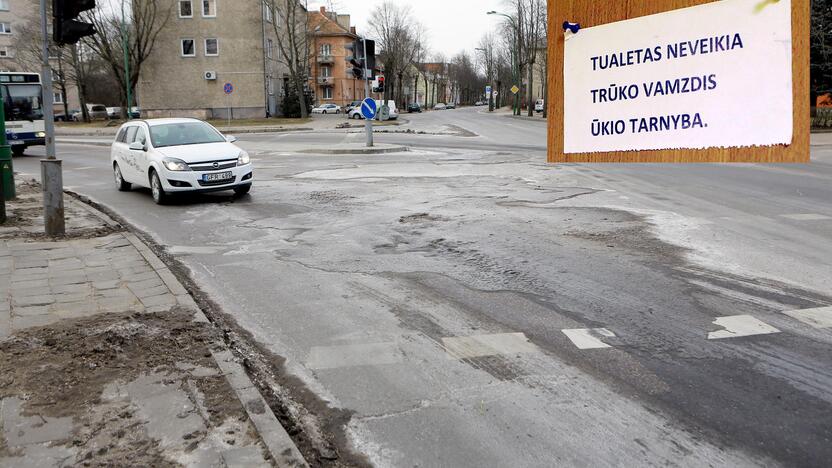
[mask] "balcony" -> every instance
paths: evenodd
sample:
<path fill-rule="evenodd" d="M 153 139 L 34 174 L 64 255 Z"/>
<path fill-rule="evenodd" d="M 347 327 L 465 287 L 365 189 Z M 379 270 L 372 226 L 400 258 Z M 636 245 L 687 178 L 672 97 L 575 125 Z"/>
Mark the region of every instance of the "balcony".
<path fill-rule="evenodd" d="M 317 56 L 317 63 L 320 64 L 330 64 L 334 63 L 335 59 L 332 55 L 321 55 Z"/>
<path fill-rule="evenodd" d="M 330 76 L 319 76 L 317 79 L 317 84 L 320 86 L 329 87 L 334 86 L 334 78 Z"/>

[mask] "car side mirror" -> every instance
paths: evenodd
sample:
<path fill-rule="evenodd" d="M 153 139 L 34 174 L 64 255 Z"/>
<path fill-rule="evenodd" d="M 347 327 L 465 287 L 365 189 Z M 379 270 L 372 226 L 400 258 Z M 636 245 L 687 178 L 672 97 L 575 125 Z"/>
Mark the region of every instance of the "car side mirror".
<path fill-rule="evenodd" d="M 134 142 L 130 144 L 129 149 L 135 151 L 146 151 L 145 145 L 140 142 Z"/>
<path fill-rule="evenodd" d="M 233 136 L 226 136 L 226 141 L 230 143 L 234 143 L 238 141 L 237 137 Z"/>

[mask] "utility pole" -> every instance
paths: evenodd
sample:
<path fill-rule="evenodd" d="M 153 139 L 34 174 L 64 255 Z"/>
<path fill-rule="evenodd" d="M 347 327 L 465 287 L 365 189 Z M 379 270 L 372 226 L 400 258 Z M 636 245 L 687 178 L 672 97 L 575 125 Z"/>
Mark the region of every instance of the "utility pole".
<path fill-rule="evenodd" d="M 52 70 L 49 61 L 49 45 L 50 41 L 48 33 L 46 0 L 40 0 L 42 44 L 42 74 L 43 98 L 46 151 L 47 158 L 41 161 L 41 180 L 44 196 L 43 200 L 45 228 L 46 235 L 59 236 L 65 234 L 65 226 L 62 173 L 62 161 L 56 158 L 54 135 L 54 117 L 52 85 Z"/>
<path fill-rule="evenodd" d="M 364 70 L 365 96 L 370 97 L 370 87 L 369 80 L 372 75 L 372 71 L 368 70 L 366 66 L 369 62 L 367 54 L 366 38 L 362 38 L 363 55 L 364 59 L 363 64 Z M 372 121 L 365 118 L 365 129 L 367 141 L 366 142 L 366 147 L 374 147 Z"/>

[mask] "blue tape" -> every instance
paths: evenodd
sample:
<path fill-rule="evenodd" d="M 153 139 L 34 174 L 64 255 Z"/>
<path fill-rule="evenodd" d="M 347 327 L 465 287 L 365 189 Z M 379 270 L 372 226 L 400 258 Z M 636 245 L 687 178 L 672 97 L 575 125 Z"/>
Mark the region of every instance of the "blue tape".
<path fill-rule="evenodd" d="M 568 31 L 570 31 L 574 34 L 578 33 L 581 28 L 580 24 L 578 23 L 573 23 L 566 21 L 563 23 L 563 27 L 564 31 L 570 30 Z"/>

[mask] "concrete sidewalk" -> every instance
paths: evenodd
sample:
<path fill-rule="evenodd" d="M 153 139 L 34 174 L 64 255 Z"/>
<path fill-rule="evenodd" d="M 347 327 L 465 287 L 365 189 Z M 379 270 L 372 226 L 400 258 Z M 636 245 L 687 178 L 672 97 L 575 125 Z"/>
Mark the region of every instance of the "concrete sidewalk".
<path fill-rule="evenodd" d="M 68 233 L 61 239 L 49 239 L 40 234 L 39 185 L 18 183 L 18 199 L 8 203 L 9 221 L 0 227 L 0 467 L 88 465 L 119 465 L 126 461 L 139 467 L 164 465 L 245 467 L 254 466 L 305 466 L 303 458 L 232 354 L 225 347 L 220 334 L 207 320 L 189 294 L 172 273 L 139 238 L 93 208 L 67 196 Z"/>

